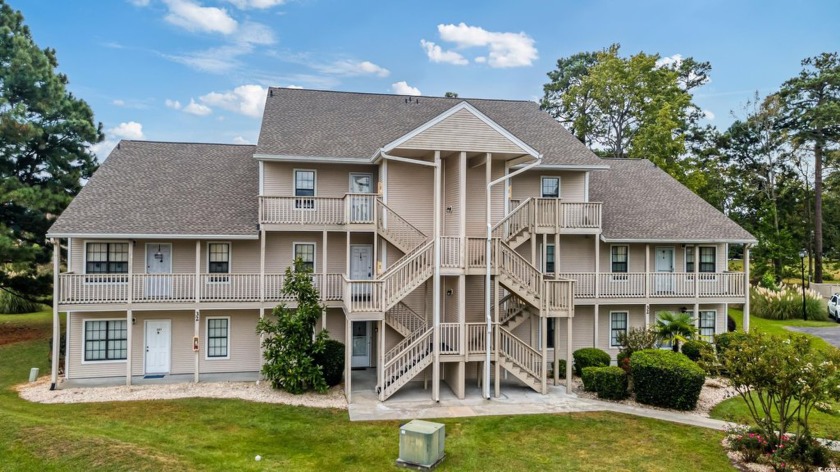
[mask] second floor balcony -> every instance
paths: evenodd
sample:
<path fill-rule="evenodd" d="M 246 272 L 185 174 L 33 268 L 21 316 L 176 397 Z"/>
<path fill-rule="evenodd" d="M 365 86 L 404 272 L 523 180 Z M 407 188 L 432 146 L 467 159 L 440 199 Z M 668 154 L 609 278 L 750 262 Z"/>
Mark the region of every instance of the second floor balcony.
<path fill-rule="evenodd" d="M 349 193 L 342 197 L 288 196 L 260 196 L 259 219 L 261 224 L 272 226 L 282 229 L 289 226 L 297 227 L 310 225 L 322 229 L 326 227 L 337 227 L 347 225 L 372 225 L 376 222 L 377 202 L 377 194 L 359 194 Z"/>

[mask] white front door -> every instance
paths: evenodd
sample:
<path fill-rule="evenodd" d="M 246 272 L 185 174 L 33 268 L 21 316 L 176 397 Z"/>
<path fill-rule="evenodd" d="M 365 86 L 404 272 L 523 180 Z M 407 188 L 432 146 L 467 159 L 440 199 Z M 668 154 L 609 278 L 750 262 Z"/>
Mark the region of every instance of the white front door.
<path fill-rule="evenodd" d="M 372 207 L 373 197 L 366 195 L 351 195 L 350 216 L 351 223 L 367 223 L 371 221 L 372 217 Z M 372 174 L 366 173 L 350 173 L 349 193 L 354 194 L 369 194 L 373 193 L 372 183 L 373 179 Z"/>
<path fill-rule="evenodd" d="M 370 349 L 371 345 L 370 326 L 370 322 L 366 321 L 354 321 L 352 324 L 352 347 L 351 368 L 370 367 Z"/>
<path fill-rule="evenodd" d="M 146 243 L 146 274 L 150 274 L 145 278 L 145 296 L 152 298 L 162 298 L 169 297 L 171 293 L 172 277 L 167 274 L 172 274 L 172 248 L 171 244 L 165 243 Z"/>
<path fill-rule="evenodd" d="M 372 258 L 372 245 L 350 245 L 350 270 L 349 272 L 351 280 L 368 280 L 372 279 Z M 366 284 L 353 284 L 353 296 L 356 298 L 369 297 L 371 288 Z"/>
<path fill-rule="evenodd" d="M 147 320 L 145 323 L 145 374 L 157 374 L 168 373 L 170 369 L 171 333 L 171 320 Z"/>
<path fill-rule="evenodd" d="M 674 292 L 674 247 L 657 247 L 655 250 L 655 266 L 656 274 L 654 274 L 655 280 L 654 288 L 656 292 L 661 293 Z"/>

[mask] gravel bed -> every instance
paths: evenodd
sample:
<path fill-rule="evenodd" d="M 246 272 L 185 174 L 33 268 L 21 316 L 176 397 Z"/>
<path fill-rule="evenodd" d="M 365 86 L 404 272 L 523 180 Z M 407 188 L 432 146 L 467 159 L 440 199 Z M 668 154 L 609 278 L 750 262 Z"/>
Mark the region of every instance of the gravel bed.
<path fill-rule="evenodd" d="M 49 377 L 44 377 L 35 383 L 18 385 L 16 388 L 21 398 L 32 402 L 45 403 L 78 403 L 175 399 L 186 398 L 211 398 L 238 399 L 255 402 L 272 403 L 321 408 L 347 409 L 347 404 L 342 384 L 333 387 L 324 394 L 310 393 L 295 395 L 279 390 L 272 389 L 268 382 L 218 382 L 165 384 L 134 386 L 87 387 L 77 388 L 60 388 L 53 391 L 49 391 Z"/>
<path fill-rule="evenodd" d="M 684 413 L 698 414 L 703 416 L 708 417 L 710 412 L 718 403 L 738 395 L 734 388 L 730 387 L 725 379 L 719 378 L 707 378 L 702 389 L 695 409 Z M 583 389 L 582 379 L 576 377 L 573 380 L 573 385 L 572 392 L 582 398 L 595 399 L 603 401 L 610 401 L 630 406 L 667 411 L 675 411 L 667 409 L 649 405 L 638 403 L 631 397 L 627 399 L 619 401 L 598 399 L 596 394 Z"/>

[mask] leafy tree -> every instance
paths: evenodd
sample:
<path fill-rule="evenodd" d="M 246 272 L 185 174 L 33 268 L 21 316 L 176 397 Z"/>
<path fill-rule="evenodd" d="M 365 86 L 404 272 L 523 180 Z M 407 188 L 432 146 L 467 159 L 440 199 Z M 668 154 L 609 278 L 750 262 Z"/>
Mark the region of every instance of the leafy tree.
<path fill-rule="evenodd" d="M 447 93 L 446 91 L 444 97 L 447 98 L 458 98 L 458 93 L 449 91 Z"/>
<path fill-rule="evenodd" d="M 35 44 L 21 14 L 0 0 L 0 125 L 0 254 L 0 288 L 31 298 L 50 292 L 51 273 L 38 267 L 50 262 L 51 248 L 46 242 L 45 235 L 56 215 L 60 214 L 80 189 L 83 181 L 91 176 L 96 167 L 95 159 L 88 146 L 103 139 L 101 124 L 95 124 L 90 106 L 65 90 L 69 79 L 64 75 L 56 72 L 57 62 L 55 50 L 48 48 L 42 50 Z"/>
<path fill-rule="evenodd" d="M 663 312 L 658 315 L 656 326 L 658 336 L 661 341 L 665 341 L 672 344 L 674 353 L 679 351 L 679 343 L 685 341 L 694 337 L 696 330 L 691 314 L 687 313 L 683 313 Z"/>
<path fill-rule="evenodd" d="M 588 82 L 583 80 L 589 73 L 590 68 L 596 65 L 598 52 L 581 52 L 566 58 L 558 59 L 556 69 L 547 73 L 551 81 L 544 85 L 544 97 L 541 103 L 541 107 L 563 124 L 584 144 L 591 145 L 591 135 L 593 127 L 591 113 L 593 107 L 592 90 Z M 576 93 L 566 93 L 574 88 Z"/>
<path fill-rule="evenodd" d="M 823 253 L 823 215 L 822 210 L 823 188 L 823 174 L 827 159 L 840 143 L 840 60 L 837 53 L 834 52 L 804 59 L 801 63 L 803 69 L 799 75 L 785 82 L 782 86 L 779 94 L 783 105 L 783 115 L 782 126 L 789 133 L 795 145 L 809 147 L 813 153 L 814 167 L 814 231 L 815 281 L 819 283 L 823 281 L 822 257 Z"/>
<path fill-rule="evenodd" d="M 323 393 L 328 387 L 322 368 L 314 358 L 324 352 L 327 340 L 327 330 L 322 330 L 313 336 L 316 323 L 324 308 L 320 303 L 319 293 L 312 283 L 311 269 L 305 266 L 301 259 L 296 259 L 293 270 L 287 267 L 282 291 L 284 295 L 294 297 L 298 308 L 291 309 L 280 303 L 273 311 L 274 319 L 264 318 L 258 322 L 257 332 L 265 337 L 262 343 L 265 361 L 262 370 L 263 375 L 271 382 L 273 387 L 283 389 L 296 395 L 312 389 Z"/>

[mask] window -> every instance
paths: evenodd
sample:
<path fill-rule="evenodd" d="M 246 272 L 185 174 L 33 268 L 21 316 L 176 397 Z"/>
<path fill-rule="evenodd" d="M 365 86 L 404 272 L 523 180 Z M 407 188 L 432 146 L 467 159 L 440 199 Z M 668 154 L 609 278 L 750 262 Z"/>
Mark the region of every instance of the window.
<path fill-rule="evenodd" d="M 541 194 L 542 198 L 559 198 L 560 194 L 560 177 L 542 177 L 541 182 Z"/>
<path fill-rule="evenodd" d="M 208 243 L 208 272 L 211 274 L 226 274 L 230 273 L 230 243 Z M 209 279 L 212 282 L 228 282 L 230 278 L 222 276 L 216 276 Z"/>
<path fill-rule="evenodd" d="M 614 272 L 624 273 L 628 272 L 628 258 L 629 246 L 611 246 L 611 271 Z"/>
<path fill-rule="evenodd" d="M 545 273 L 555 273 L 555 245 L 546 245 L 545 254 Z"/>
<path fill-rule="evenodd" d="M 619 340 L 619 335 L 622 334 L 626 335 L 628 328 L 628 312 L 610 312 L 610 347 L 621 347 Z"/>
<path fill-rule="evenodd" d="M 126 320 L 95 320 L 84 322 L 84 361 L 98 361 L 125 360 L 127 357 L 127 324 Z"/>
<path fill-rule="evenodd" d="M 86 248 L 86 265 L 85 269 L 87 274 L 128 274 L 128 243 L 87 243 Z"/>
<path fill-rule="evenodd" d="M 547 348 L 551 349 L 555 348 L 554 339 L 555 338 L 556 320 L 558 318 L 547 318 L 547 325 L 546 323 L 547 329 Z"/>
<path fill-rule="evenodd" d="M 315 197 L 315 190 L 316 176 L 314 170 L 295 170 L 294 173 L 295 197 Z M 314 209 L 315 205 L 315 201 L 314 198 L 297 198 L 295 201 L 295 208 L 300 209 Z"/>
<path fill-rule="evenodd" d="M 713 246 L 699 247 L 700 259 L 699 272 L 716 272 L 716 248 Z M 685 250 L 686 272 L 694 272 L 694 246 L 687 246 Z"/>
<path fill-rule="evenodd" d="M 708 342 L 712 342 L 714 337 L 715 332 L 716 312 L 714 311 L 699 311 L 699 334 L 702 339 Z"/>
<path fill-rule="evenodd" d="M 315 269 L 315 243 L 294 243 L 294 258 L 296 261 L 299 257 L 303 263 L 303 267 L 313 273 Z"/>
<path fill-rule="evenodd" d="M 207 318 L 207 358 L 228 358 L 229 352 L 229 318 Z"/>

